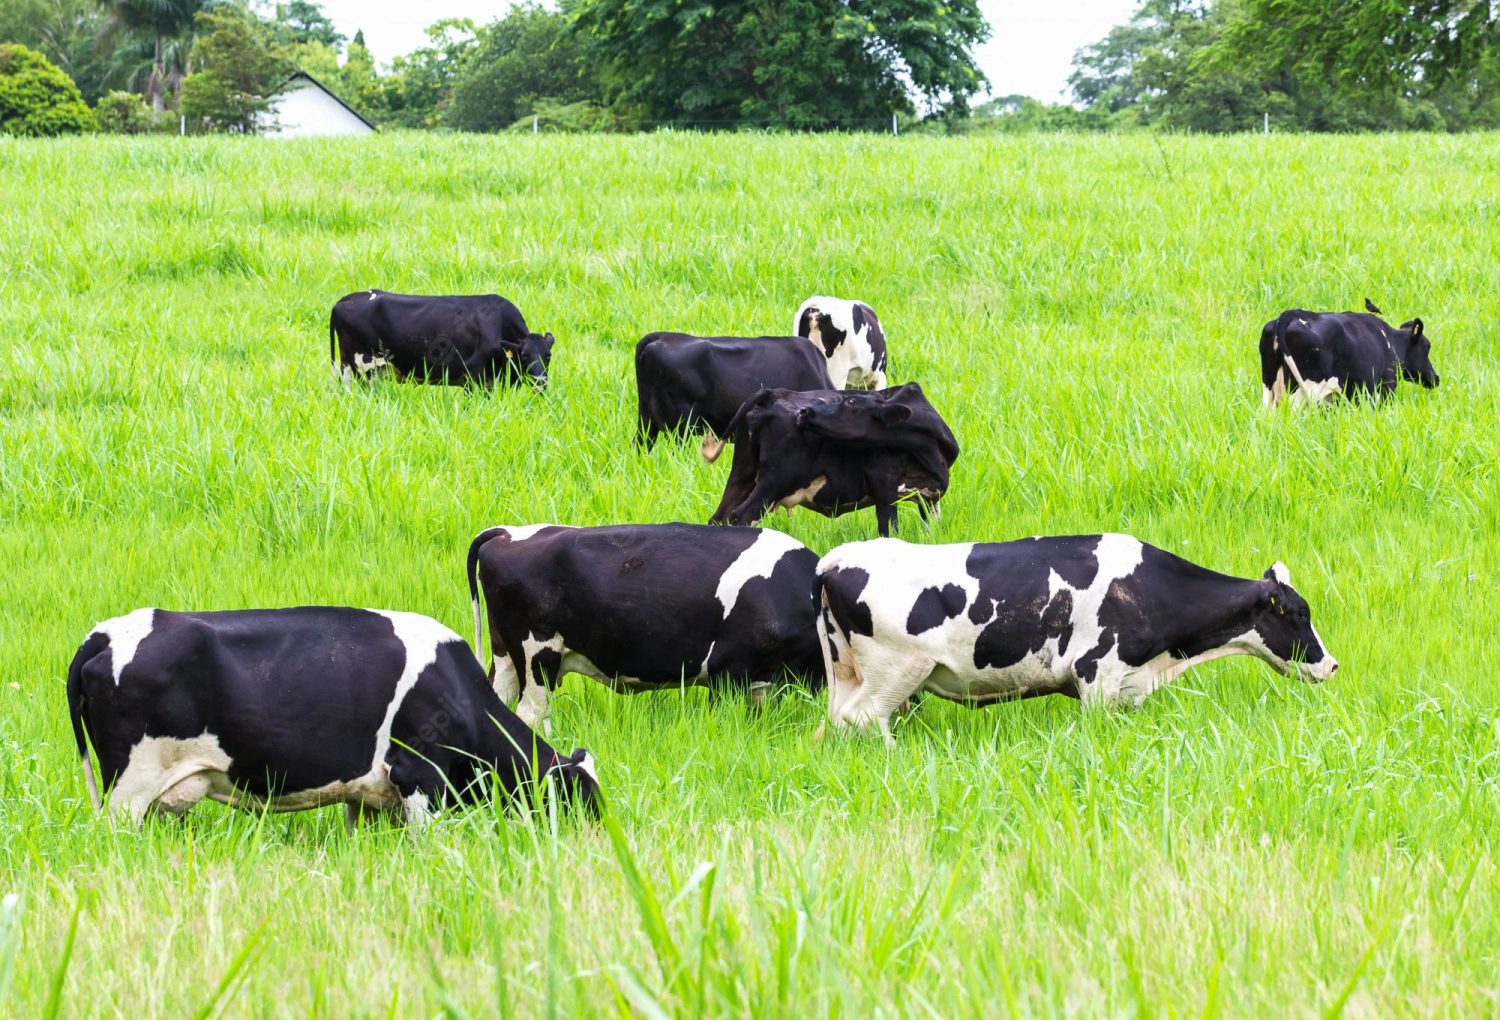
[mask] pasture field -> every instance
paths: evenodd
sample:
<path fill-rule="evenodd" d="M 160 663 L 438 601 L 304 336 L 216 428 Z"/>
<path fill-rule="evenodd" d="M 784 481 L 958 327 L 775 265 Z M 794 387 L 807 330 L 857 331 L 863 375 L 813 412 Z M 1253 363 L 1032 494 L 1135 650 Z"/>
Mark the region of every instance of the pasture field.
<path fill-rule="evenodd" d="M 1500 1012 L 1500 653 L 1496 647 L 1500 581 L 1500 137 L 1003 138 L 765 137 L 481 138 L 391 134 L 361 141 L 195 139 L 0 142 L 0 896 L 0 1015 L 569 1016 L 1495 1015 Z M 89 810 L 66 719 L 62 677 L 93 623 L 136 607 L 213 608 L 330 603 L 413 609 L 470 633 L 462 554 L 475 531 L 493 523 L 706 520 L 728 471 L 681 445 L 635 450 L 632 343 L 650 329 L 780 334 L 803 297 L 822 292 L 866 298 L 883 317 L 895 381 L 920 380 L 964 447 L 940 521 L 929 535 L 903 510 L 904 536 L 924 543 L 1119 529 L 1242 577 L 1284 559 L 1341 669 L 1329 684 L 1305 687 L 1245 658 L 1204 665 L 1130 714 L 1088 714 L 1059 697 L 972 711 L 930 700 L 900 727 L 892 753 L 875 738 L 813 741 L 823 698 L 789 691 L 759 714 L 697 690 L 623 698 L 573 676 L 552 703 L 557 742 L 595 752 L 614 827 L 477 810 L 449 815 L 418 836 L 380 825 L 346 836 L 339 810 L 264 818 L 205 803 L 184 820 L 117 830 Z M 328 369 L 327 311 L 341 294 L 373 286 L 411 292 L 502 292 L 559 339 L 545 394 L 383 384 L 342 392 Z M 1396 321 L 1423 316 L 1442 388 L 1299 414 L 1262 412 L 1255 349 L 1261 323 L 1289 305 L 1352 310 L 1368 295 Z M 830 522 L 804 512 L 772 521 L 820 551 L 875 534 L 869 511 Z"/>

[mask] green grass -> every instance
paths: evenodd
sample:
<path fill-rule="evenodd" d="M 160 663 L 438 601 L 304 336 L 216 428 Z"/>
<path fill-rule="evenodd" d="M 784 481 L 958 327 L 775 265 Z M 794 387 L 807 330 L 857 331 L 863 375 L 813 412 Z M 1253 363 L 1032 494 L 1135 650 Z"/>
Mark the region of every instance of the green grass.
<path fill-rule="evenodd" d="M 0 1015 L 129 1015 L 799 1015 L 1493 1015 L 1500 1007 L 1500 720 L 1496 612 L 1499 583 L 1500 137 L 954 139 L 695 137 L 494 139 L 393 135 L 362 141 L 117 140 L 0 144 L 0 692 L 0 897 Z M 883 317 L 896 381 L 919 379 L 964 446 L 940 525 L 927 537 L 904 511 L 908 538 L 939 542 L 1123 529 L 1217 569 L 1254 577 L 1282 558 L 1342 668 L 1333 683 L 1308 688 L 1243 659 L 1202 666 L 1134 713 L 1088 715 L 1058 698 L 975 711 L 927 703 L 886 754 L 876 739 L 813 742 L 821 701 L 792 692 L 758 716 L 695 691 L 623 698 L 573 676 L 553 703 L 559 741 L 594 751 L 618 828 L 522 823 L 490 809 L 451 814 L 419 837 L 378 826 L 346 837 L 338 811 L 263 818 L 204 804 L 185 821 L 118 831 L 89 812 L 63 708 L 65 664 L 95 621 L 144 605 L 200 609 L 332 602 L 422 611 L 468 633 L 462 554 L 472 533 L 490 523 L 706 520 L 728 466 L 702 464 L 691 447 L 633 449 L 632 343 L 650 329 L 777 334 L 812 292 L 863 297 Z M 545 395 L 383 384 L 342 393 L 327 370 L 327 311 L 339 295 L 371 286 L 418 292 L 502 292 L 559 340 Z M 1260 325 L 1285 307 L 1356 308 L 1367 294 L 1398 320 L 1423 316 L 1444 386 L 1377 405 L 1263 415 L 1255 354 Z M 869 512 L 830 522 L 805 513 L 773 521 L 819 551 L 875 533 Z"/>

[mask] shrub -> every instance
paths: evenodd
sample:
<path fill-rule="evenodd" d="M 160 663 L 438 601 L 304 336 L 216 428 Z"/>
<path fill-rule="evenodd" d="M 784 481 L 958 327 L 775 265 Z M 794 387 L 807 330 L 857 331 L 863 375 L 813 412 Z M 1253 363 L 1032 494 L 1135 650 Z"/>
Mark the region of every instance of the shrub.
<path fill-rule="evenodd" d="M 95 130 L 95 119 L 72 79 L 39 53 L 18 44 L 0 45 L 0 132 L 16 135 L 46 136 Z"/>
<path fill-rule="evenodd" d="M 93 111 L 101 131 L 116 134 L 141 134 L 160 129 L 141 95 L 117 90 L 102 96 Z"/>

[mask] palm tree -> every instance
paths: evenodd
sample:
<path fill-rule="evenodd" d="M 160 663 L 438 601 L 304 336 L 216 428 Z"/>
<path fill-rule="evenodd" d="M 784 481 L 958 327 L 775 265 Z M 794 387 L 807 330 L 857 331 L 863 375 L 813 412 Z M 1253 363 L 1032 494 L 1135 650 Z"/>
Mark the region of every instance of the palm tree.
<path fill-rule="evenodd" d="M 140 86 L 156 112 L 165 106 L 165 93 L 176 93 L 183 77 L 190 73 L 194 19 L 197 13 L 219 5 L 224 0 L 100 0 L 111 14 L 103 33 L 104 40 L 115 41 L 112 76 L 124 79 L 128 87 Z M 127 41 L 119 45 L 122 36 Z"/>

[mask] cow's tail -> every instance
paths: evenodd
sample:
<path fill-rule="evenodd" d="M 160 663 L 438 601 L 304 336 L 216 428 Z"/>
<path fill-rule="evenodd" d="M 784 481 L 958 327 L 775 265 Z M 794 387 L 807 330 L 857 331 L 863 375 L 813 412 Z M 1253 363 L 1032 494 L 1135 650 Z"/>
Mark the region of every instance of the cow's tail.
<path fill-rule="evenodd" d="M 1287 311 L 1277 318 L 1273 338 L 1275 349 L 1288 369 L 1293 380 L 1298 388 L 1306 389 L 1306 383 L 1289 347 L 1287 339 L 1287 331 L 1294 316 L 1293 312 Z"/>
<path fill-rule="evenodd" d="M 839 666 L 844 666 L 847 674 L 857 687 L 865 682 L 847 634 L 832 610 L 820 564 L 814 580 L 815 612 L 815 624 L 824 667 L 828 701 L 828 720 L 838 720 Z M 827 721 L 816 730 L 815 738 L 821 738 Z"/>
<path fill-rule="evenodd" d="M 745 421 L 750 411 L 761 405 L 769 390 L 762 388 L 742 403 L 724 430 L 722 436 L 716 436 L 711 432 L 704 437 L 701 448 L 701 454 L 706 461 L 712 463 L 720 456 L 726 443 L 733 439 Z"/>
<path fill-rule="evenodd" d="M 466 570 L 472 608 L 474 628 L 474 636 L 473 649 L 482 666 L 488 669 L 489 665 L 482 653 L 482 616 L 477 575 L 478 558 L 480 550 L 484 544 L 505 530 L 501 527 L 491 527 L 478 533 L 472 541 L 467 555 Z"/>
<path fill-rule="evenodd" d="M 85 694 L 82 674 L 84 664 L 108 646 L 108 637 L 94 632 L 85 641 L 73 658 L 68 670 L 66 687 L 70 720 L 90 802 L 96 811 L 102 808 L 99 788 L 89 750 L 84 721 Z"/>

